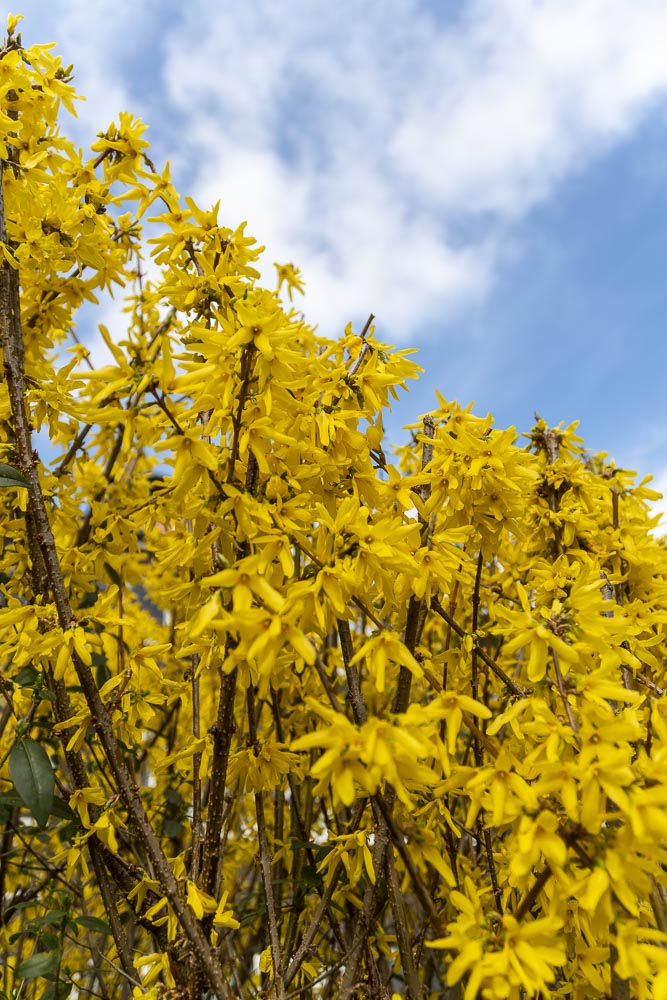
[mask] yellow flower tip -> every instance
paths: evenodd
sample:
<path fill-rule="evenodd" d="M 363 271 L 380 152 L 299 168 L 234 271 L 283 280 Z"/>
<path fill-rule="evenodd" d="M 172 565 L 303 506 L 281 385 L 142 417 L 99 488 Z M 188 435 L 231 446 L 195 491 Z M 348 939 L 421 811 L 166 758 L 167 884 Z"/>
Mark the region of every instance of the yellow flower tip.
<path fill-rule="evenodd" d="M 292 301 L 292 295 L 294 291 L 304 294 L 304 281 L 299 270 L 293 263 L 281 264 L 274 262 L 273 266 L 276 268 L 278 279 L 277 293 L 279 294 L 283 284 L 286 284 L 289 300 Z"/>

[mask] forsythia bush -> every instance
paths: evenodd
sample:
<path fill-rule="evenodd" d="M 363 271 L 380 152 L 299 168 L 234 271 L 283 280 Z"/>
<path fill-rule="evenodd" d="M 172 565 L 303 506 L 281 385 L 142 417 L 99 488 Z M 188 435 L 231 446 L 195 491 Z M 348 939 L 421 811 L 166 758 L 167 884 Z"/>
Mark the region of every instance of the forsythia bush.
<path fill-rule="evenodd" d="M 259 286 L 256 242 L 180 195 L 150 161 L 142 123 L 125 113 L 83 154 L 58 130 L 58 113 L 75 109 L 70 74 L 46 47 L 23 48 L 12 16 L 0 54 L 1 301 L 4 380 L 0 393 L 0 763 L 0 990 L 3 998 L 127 997 L 420 998 L 667 998 L 667 555 L 648 506 L 655 494 L 604 458 L 588 456 L 572 428 L 550 428 L 540 419 L 526 440 L 444 399 L 412 429 L 412 442 L 390 454 L 383 439 L 383 412 L 418 369 L 408 357 L 375 341 L 372 324 L 333 341 L 318 335 L 290 305 L 302 282 L 292 265 L 278 266 L 278 292 Z M 112 291 L 126 298 L 124 330 L 101 330 L 112 360 L 98 369 L 74 334 L 75 311 Z M 35 450 L 35 432 L 48 435 L 54 460 L 42 465 Z"/>

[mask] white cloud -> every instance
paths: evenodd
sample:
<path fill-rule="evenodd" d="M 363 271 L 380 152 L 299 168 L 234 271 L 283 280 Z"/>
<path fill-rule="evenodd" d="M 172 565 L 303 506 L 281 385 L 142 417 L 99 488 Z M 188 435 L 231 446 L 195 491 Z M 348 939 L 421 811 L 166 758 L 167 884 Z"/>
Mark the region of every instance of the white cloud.
<path fill-rule="evenodd" d="M 246 218 L 275 258 L 295 259 L 303 268 L 308 284 L 307 314 L 332 330 L 352 316 L 359 322 L 373 308 L 391 339 L 409 340 L 431 323 L 446 327 L 461 306 L 480 299 L 492 283 L 503 256 L 507 227 L 552 193 L 557 183 L 630 132 L 667 86 L 667 67 L 659 44 L 667 29 L 666 4 L 625 0 L 473 0 L 456 23 L 439 25 L 423 4 L 401 0 L 361 4 L 343 0 L 334 7 L 309 0 L 296 0 L 288 9 L 260 0 L 211 16 L 208 3 L 194 2 L 168 45 L 165 78 L 172 102 L 188 115 L 199 165 L 195 177 L 196 192 L 210 199 L 217 190 L 231 222 Z M 195 37 L 199 71 L 193 72 L 192 49 L 186 39 Z M 482 217 L 486 238 L 469 235 Z"/>
<path fill-rule="evenodd" d="M 427 191 L 433 200 L 451 211 L 488 211 L 516 216 L 552 191 L 553 185 L 567 173 L 583 165 L 610 141 L 624 136 L 637 122 L 638 116 L 666 88 L 667 72 L 660 39 L 667 28 L 667 8 L 664 3 L 630 3 L 625 0 L 560 0 L 551 3 L 534 0 L 480 0 L 470 5 L 464 28 L 457 33 L 443 32 L 425 55 L 424 85 L 414 90 L 389 146 L 399 170 Z"/>
<path fill-rule="evenodd" d="M 232 150 L 208 151 L 205 170 L 198 184 L 198 196 L 205 204 L 221 198 L 220 218 L 233 224 L 247 217 L 251 234 L 259 234 L 266 248 L 265 262 L 293 260 L 304 269 L 308 285 L 307 312 L 310 320 L 317 318 L 327 331 L 341 330 L 351 318 L 362 324 L 370 311 L 375 311 L 383 328 L 395 336 L 411 332 L 432 318 L 433 301 L 446 298 L 450 307 L 475 293 L 481 295 L 488 267 L 482 248 L 451 250 L 436 225 L 424 217 L 415 219 L 392 203 L 390 188 L 368 170 L 353 167 L 328 181 L 323 191 L 311 173 L 291 170 L 273 150 Z"/>
<path fill-rule="evenodd" d="M 351 317 L 359 324 L 374 310 L 386 339 L 410 341 L 431 325 L 444 333 L 462 307 L 482 300 L 515 245 L 513 225 L 568 176 L 629 135 L 666 92 L 667 69 L 662 42 L 667 32 L 667 5 L 661 0 L 471 0 L 449 22 L 420 0 L 295 0 L 287 6 L 266 0 L 215 6 L 208 0 L 192 0 L 186 5 L 149 0 L 140 6 L 127 0 L 24 0 L 33 38 L 37 23 L 59 41 L 59 49 L 76 63 L 77 83 L 90 98 L 82 119 L 90 135 L 125 106 L 151 121 L 161 150 L 171 146 L 175 168 L 203 202 L 221 201 L 221 219 L 232 226 L 248 218 L 250 231 L 268 246 L 266 261 L 293 260 L 304 270 L 308 288 L 306 314 L 328 331 L 336 331 Z"/>

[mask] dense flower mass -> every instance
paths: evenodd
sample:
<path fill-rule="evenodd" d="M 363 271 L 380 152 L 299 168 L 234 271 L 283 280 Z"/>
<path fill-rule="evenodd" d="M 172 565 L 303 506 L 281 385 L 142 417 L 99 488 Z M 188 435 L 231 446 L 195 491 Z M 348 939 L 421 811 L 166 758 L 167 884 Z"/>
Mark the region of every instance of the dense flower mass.
<path fill-rule="evenodd" d="M 0 763 L 0 996 L 57 1000 L 80 996 L 381 998 L 627 998 L 667 1000 L 667 553 L 648 504 L 657 494 L 603 457 L 586 454 L 573 426 L 550 428 L 540 418 L 524 438 L 443 398 L 411 428 L 411 442 L 391 452 L 384 438 L 383 414 L 420 371 L 410 355 L 377 342 L 372 321 L 333 340 L 319 335 L 291 305 L 304 280 L 293 264 L 277 265 L 277 291 L 261 286 L 256 241 L 180 195 L 151 161 L 142 123 L 126 113 L 99 135 L 86 157 L 59 131 L 59 114 L 76 108 L 71 76 L 47 46 L 23 48 L 13 16 L 0 52 L 1 316 L 5 379 L 0 388 Z M 109 364 L 96 368 L 74 331 L 78 307 L 103 301 L 110 291 L 125 301 L 122 328 L 100 326 Z M 36 432 L 50 437 L 52 460 L 43 465 L 33 447 Z"/>

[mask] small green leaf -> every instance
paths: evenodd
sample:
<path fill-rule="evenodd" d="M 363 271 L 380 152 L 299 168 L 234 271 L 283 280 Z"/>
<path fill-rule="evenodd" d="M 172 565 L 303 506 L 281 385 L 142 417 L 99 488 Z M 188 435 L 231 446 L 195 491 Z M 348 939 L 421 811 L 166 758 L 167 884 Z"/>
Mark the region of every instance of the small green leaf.
<path fill-rule="evenodd" d="M 54 796 L 55 777 L 49 758 L 44 749 L 39 743 L 31 739 L 23 738 L 16 741 L 9 755 L 9 765 L 10 775 L 15 790 L 40 826 L 45 826 L 52 807 Z"/>
<path fill-rule="evenodd" d="M 95 917 L 84 915 L 76 919 L 76 923 L 83 927 L 92 931 L 107 935 L 111 934 L 111 930 L 108 924 L 104 921 Z"/>
<path fill-rule="evenodd" d="M 29 484 L 25 477 L 16 469 L 9 465 L 0 462 L 0 487 L 27 487 Z"/>
<path fill-rule="evenodd" d="M 45 975 L 54 970 L 57 965 L 59 957 L 59 951 L 52 951 L 35 954 L 23 961 L 18 967 L 15 974 L 17 978 L 24 979 L 32 979 Z"/>

